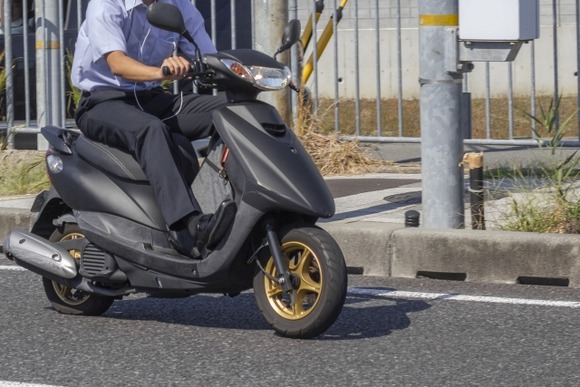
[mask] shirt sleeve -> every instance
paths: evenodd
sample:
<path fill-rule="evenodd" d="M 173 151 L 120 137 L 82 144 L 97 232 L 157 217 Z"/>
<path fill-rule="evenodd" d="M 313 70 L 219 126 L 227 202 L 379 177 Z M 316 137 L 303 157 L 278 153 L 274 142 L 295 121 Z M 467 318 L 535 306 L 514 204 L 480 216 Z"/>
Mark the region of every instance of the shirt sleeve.
<path fill-rule="evenodd" d="M 122 7 L 122 2 L 118 1 L 103 0 L 99 1 L 90 1 L 88 5 L 86 16 L 87 26 L 87 32 L 91 38 L 91 45 L 93 48 L 93 56 L 92 60 L 95 62 L 101 58 L 107 53 L 118 50 L 126 53 L 127 49 L 126 44 L 126 40 L 123 33 L 122 26 L 123 15 L 125 11 Z"/>
<path fill-rule="evenodd" d="M 205 25 L 203 17 L 197 8 L 192 3 L 187 0 L 180 1 L 180 8 L 184 19 L 185 25 L 199 47 L 202 54 L 215 53 L 217 50 L 205 28 Z M 186 39 L 182 37 L 179 44 L 182 51 L 192 58 L 195 56 L 195 48 Z"/>

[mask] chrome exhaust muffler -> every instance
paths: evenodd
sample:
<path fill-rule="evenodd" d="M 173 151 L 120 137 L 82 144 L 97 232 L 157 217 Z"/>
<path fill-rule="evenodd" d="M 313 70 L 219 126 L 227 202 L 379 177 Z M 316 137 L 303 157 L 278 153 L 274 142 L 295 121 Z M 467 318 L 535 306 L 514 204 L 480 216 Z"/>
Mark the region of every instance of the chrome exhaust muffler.
<path fill-rule="evenodd" d="M 17 264 L 37 274 L 71 288 L 102 296 L 113 297 L 121 297 L 135 292 L 135 289 L 129 286 L 113 289 L 105 288 L 94 284 L 89 280 L 78 274 L 77 265 L 74 259 L 66 249 L 41 237 L 31 233 L 20 230 L 13 230 L 5 239 L 3 243 L 3 249 L 6 256 Z"/>
<path fill-rule="evenodd" d="M 3 243 L 4 252 L 7 257 L 14 260 L 17 264 L 31 271 L 58 282 L 67 282 L 77 276 L 77 266 L 73 257 L 62 247 L 34 234 L 20 230 L 13 230 L 5 239 Z"/>

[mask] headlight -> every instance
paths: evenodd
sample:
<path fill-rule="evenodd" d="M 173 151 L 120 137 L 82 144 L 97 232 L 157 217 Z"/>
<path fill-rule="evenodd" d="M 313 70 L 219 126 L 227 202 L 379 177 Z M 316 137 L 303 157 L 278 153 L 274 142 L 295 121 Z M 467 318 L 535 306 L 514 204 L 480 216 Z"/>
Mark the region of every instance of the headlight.
<path fill-rule="evenodd" d="M 282 69 L 258 66 L 246 66 L 241 63 L 240 62 L 228 59 L 222 59 L 221 61 L 226 65 L 231 72 L 240 78 L 254 84 L 258 88 L 264 90 L 280 90 L 288 86 L 291 79 L 291 71 L 286 66 Z"/>

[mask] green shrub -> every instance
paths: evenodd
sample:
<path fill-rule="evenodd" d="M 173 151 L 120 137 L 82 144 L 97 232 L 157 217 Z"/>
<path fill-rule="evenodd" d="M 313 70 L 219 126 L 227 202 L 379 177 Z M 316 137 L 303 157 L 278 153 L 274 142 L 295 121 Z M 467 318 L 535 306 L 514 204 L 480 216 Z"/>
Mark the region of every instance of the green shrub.
<path fill-rule="evenodd" d="M 580 158 L 576 151 L 565 157 L 561 154 L 562 150 L 561 144 L 566 128 L 577 112 L 573 113 L 559 124 L 560 104 L 561 98 L 556 101 L 552 100 L 546 109 L 540 104 L 540 116 L 536 117 L 529 115 L 538 125 L 534 131 L 535 138 L 540 149 L 550 150 L 550 159 L 542 161 L 539 167 L 532 176 L 523 174 L 520 169 L 511 176 L 517 181 L 539 178 L 546 185 L 542 193 L 530 192 L 526 195 L 511 195 L 510 213 L 504 215 L 500 229 L 514 231 L 564 233 L 580 233 L 580 200 L 578 195 L 573 195 L 574 190 L 579 187 L 575 184 L 580 176 L 578 168 Z"/>

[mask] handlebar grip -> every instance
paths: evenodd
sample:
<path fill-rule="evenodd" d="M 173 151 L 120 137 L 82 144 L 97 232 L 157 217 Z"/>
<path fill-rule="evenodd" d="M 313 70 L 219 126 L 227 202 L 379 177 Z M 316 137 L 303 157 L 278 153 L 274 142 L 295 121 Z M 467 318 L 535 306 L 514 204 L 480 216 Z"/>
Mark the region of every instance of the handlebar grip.
<path fill-rule="evenodd" d="M 162 68 L 162 72 L 163 76 L 167 76 L 171 75 L 171 71 L 170 70 L 167 66 L 163 66 Z"/>

